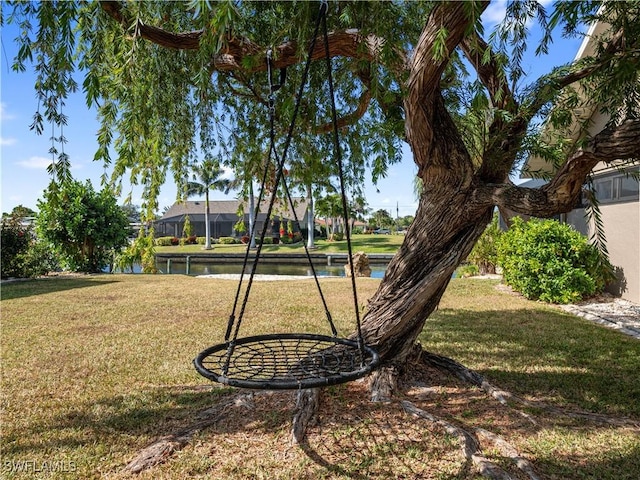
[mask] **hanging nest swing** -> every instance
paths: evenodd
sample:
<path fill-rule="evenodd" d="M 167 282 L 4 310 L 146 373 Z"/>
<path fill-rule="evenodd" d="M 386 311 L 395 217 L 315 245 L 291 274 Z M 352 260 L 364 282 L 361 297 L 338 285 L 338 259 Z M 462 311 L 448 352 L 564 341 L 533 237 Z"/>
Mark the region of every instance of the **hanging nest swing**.
<path fill-rule="evenodd" d="M 237 340 L 233 349 L 229 342 L 211 347 L 200 353 L 194 362 L 198 372 L 208 379 L 230 386 L 258 389 L 292 389 L 322 387 L 352 381 L 367 375 L 378 362 L 378 354 L 371 348 L 365 345 L 361 348 L 357 341 L 324 335 L 289 333 L 262 335 L 242 338 Z"/>
<path fill-rule="evenodd" d="M 207 379 L 229 386 L 254 389 L 298 389 L 328 386 L 352 381 L 365 376 L 378 366 L 380 360 L 376 351 L 364 343 L 361 330 L 352 254 L 350 234 L 347 228 L 346 235 L 357 329 L 356 338 L 339 338 L 330 314 L 310 255 L 305 243 L 305 251 L 333 336 L 304 333 L 283 333 L 237 338 L 269 223 L 265 221 L 237 321 L 236 314 L 244 273 L 248 262 L 250 247 L 248 242 L 232 312 L 230 316 L 224 342 L 205 349 L 194 360 L 196 370 Z M 279 84 L 273 85 L 271 51 L 267 52 L 267 73 L 269 85 L 270 138 L 269 159 L 263 177 L 257 204 L 260 205 L 267 181 L 269 166 L 272 157 L 276 157 L 277 171 L 266 218 L 270 218 L 276 198 L 276 190 L 281 180 L 299 230 L 299 221 L 283 172 L 287 153 L 293 134 L 293 128 L 303 93 L 320 24 L 323 28 L 327 73 L 330 95 L 335 155 L 339 173 L 343 214 L 346 226 L 348 213 L 342 162 L 338 134 L 337 119 L 329 53 L 326 20 L 327 3 L 322 1 L 301 83 L 288 135 L 284 144 L 282 156 L 278 158 L 275 150 L 274 117 L 275 93 L 285 80 L 285 72 L 281 70 Z"/>

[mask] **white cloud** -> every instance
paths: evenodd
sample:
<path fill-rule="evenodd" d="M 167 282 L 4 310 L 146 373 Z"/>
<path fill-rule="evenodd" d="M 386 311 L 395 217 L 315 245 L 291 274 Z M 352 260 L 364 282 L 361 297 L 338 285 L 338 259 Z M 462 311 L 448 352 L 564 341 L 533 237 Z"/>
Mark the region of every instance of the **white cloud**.
<path fill-rule="evenodd" d="M 52 162 L 51 157 L 34 156 L 26 160 L 17 161 L 16 164 L 24 168 L 34 170 L 46 170 Z M 71 168 L 73 171 L 82 170 L 86 167 L 80 163 L 72 163 Z"/>
<path fill-rule="evenodd" d="M 6 109 L 6 105 L 4 102 L 0 102 L 0 121 L 4 121 L 14 119 L 15 117 L 14 115 L 7 113 Z"/>
<path fill-rule="evenodd" d="M 230 180 L 234 178 L 233 171 L 234 170 L 227 166 L 222 165 L 221 168 L 223 171 L 222 175 L 221 176 L 222 179 L 228 179 Z"/>
<path fill-rule="evenodd" d="M 505 0 L 499 0 L 495 2 L 492 2 L 484 12 L 481 17 L 482 22 L 485 28 L 490 28 L 503 21 L 506 15 L 507 1 Z M 549 6 L 555 0 L 537 0 L 545 8 Z M 533 22 L 532 19 L 528 19 L 527 26 L 530 27 Z"/>
<path fill-rule="evenodd" d="M 500 22 L 504 19 L 506 12 L 506 0 L 501 0 L 490 4 L 488 8 L 484 11 L 481 17 L 482 22 L 485 26 L 492 26 Z"/>
<path fill-rule="evenodd" d="M 0 137 L 0 146 L 11 146 L 16 144 L 17 142 L 18 141 L 14 138 L 8 138 Z"/>
<path fill-rule="evenodd" d="M 15 162 L 24 168 L 31 169 L 35 169 L 39 170 L 42 169 L 46 169 L 53 161 L 49 158 L 37 156 L 33 156 L 26 160 Z"/>

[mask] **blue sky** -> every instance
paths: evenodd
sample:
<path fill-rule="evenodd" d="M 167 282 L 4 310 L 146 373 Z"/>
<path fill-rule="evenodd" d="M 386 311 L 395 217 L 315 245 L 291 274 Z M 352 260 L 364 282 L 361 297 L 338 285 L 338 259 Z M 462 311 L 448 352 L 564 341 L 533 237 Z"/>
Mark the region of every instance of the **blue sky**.
<path fill-rule="evenodd" d="M 8 212 L 19 204 L 36 209 L 36 204 L 50 180 L 46 170 L 51 161 L 51 156 L 48 152 L 51 146 L 51 130 L 39 136 L 29 129 L 37 104 L 33 87 L 34 81 L 33 72 L 15 73 L 10 68 L 16 49 L 14 42 L 17 30 L 14 25 L 4 25 L 1 32 L 2 44 L 0 70 L 0 146 L 1 212 Z M 79 180 L 90 179 L 96 188 L 100 188 L 99 180 L 104 170 L 102 164 L 92 161 L 97 146 L 96 135 L 98 128 L 95 111 L 88 110 L 81 90 L 68 99 L 65 110 L 70 122 L 63 132 L 69 142 L 65 145 L 65 152 L 69 154 L 72 165 L 72 175 Z M 417 204 L 413 191 L 413 179 L 417 170 L 412 160 L 409 147 L 405 145 L 403 161 L 389 168 L 388 175 L 374 186 L 366 179 L 366 197 L 371 210 L 386 209 L 395 217 L 397 208 L 400 216 L 414 214 Z M 550 71 L 552 67 L 569 62 L 573 59 L 581 43 L 580 39 L 562 39 L 558 33 L 548 57 L 536 58 L 531 55 L 536 45 L 530 47 L 531 58 L 526 61 L 525 68 L 532 79 Z M 488 31 L 504 17 L 505 1 L 493 2 L 485 12 L 483 20 Z M 160 209 L 175 203 L 176 189 L 171 179 L 161 189 L 160 200 Z M 133 204 L 141 204 L 141 188 L 132 189 Z M 230 199 L 234 197 L 233 191 L 227 196 L 219 192 L 215 192 L 212 199 Z M 123 193 L 127 195 L 130 191 L 125 188 Z"/>

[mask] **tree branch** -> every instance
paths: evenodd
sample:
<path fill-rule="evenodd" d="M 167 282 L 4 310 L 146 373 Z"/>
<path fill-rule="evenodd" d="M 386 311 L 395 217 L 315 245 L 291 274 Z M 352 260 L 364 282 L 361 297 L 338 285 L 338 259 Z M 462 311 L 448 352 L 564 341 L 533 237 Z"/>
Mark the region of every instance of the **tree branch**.
<path fill-rule="evenodd" d="M 337 120 L 337 127 L 340 128 L 356 123 L 366 112 L 370 104 L 371 94 L 369 90 L 365 88 L 360 97 L 358 106 L 356 110 L 342 117 Z M 321 134 L 329 132 L 333 129 L 333 123 L 331 122 L 318 126 L 312 127 L 312 133 L 317 134 Z"/>
<path fill-rule="evenodd" d="M 489 92 L 492 104 L 496 109 L 508 111 L 515 120 L 505 123 L 503 115 L 495 115 L 488 130 L 490 142 L 486 147 L 479 172 L 479 176 L 485 181 L 501 182 L 511 169 L 527 127 L 527 122 L 517 116 L 519 106 L 506 80 L 506 76 L 495 55 L 490 50 L 490 46 L 475 32 L 474 34 L 463 40 L 460 46 L 465 55 L 474 67 L 480 80 Z M 483 57 L 489 48 L 489 62 L 483 62 Z"/>
<path fill-rule="evenodd" d="M 407 142 L 412 146 L 415 162 L 419 168 L 418 175 L 423 178 L 430 177 L 439 181 L 452 181 L 466 184 L 473 169 L 473 165 L 454 124 L 444 105 L 439 85 L 442 74 L 449 60 L 449 55 L 461 42 L 472 21 L 467 14 L 464 2 L 444 2 L 438 4 L 431 12 L 418 41 L 409 66 L 410 74 L 407 84 L 408 91 L 405 102 Z M 433 54 L 436 46 L 445 53 L 440 58 Z M 435 140 L 435 130 L 440 132 L 438 141 Z M 489 2 L 483 2 L 481 8 L 485 9 Z M 439 155 L 433 153 L 436 148 L 441 150 Z M 441 133 L 446 131 L 447 138 L 443 138 Z"/>
<path fill-rule="evenodd" d="M 609 42 L 599 62 L 587 65 L 581 68 L 573 70 L 566 74 L 558 76 L 551 75 L 535 89 L 531 96 L 532 100 L 526 104 L 526 119 L 527 123 L 538 113 L 542 106 L 551 101 L 557 92 L 592 75 L 599 70 L 607 67 L 616 57 L 621 52 L 630 45 L 625 45 L 624 37 L 624 33 L 621 29 L 612 38 Z"/>
<path fill-rule="evenodd" d="M 465 11 L 464 2 L 439 3 L 431 12 L 428 18 L 416 45 L 411 63 L 409 67 L 411 73 L 408 82 L 410 97 L 419 105 L 424 99 L 432 95 L 439 85 L 440 78 L 449 60 L 449 54 L 460 44 L 471 21 Z M 447 34 L 442 49 L 445 53 L 441 58 L 435 58 L 434 47 L 441 41 L 440 36 L 443 31 Z M 490 3 L 483 2 L 483 10 Z"/>
<path fill-rule="evenodd" d="M 514 113 L 517 108 L 517 104 L 511 91 L 506 81 L 506 75 L 502 70 L 494 54 L 490 53 L 489 62 L 483 63 L 482 59 L 489 46 L 477 33 L 467 37 L 461 42 L 460 46 L 463 52 L 478 74 L 480 80 L 487 89 L 494 107 Z"/>
<path fill-rule="evenodd" d="M 489 184 L 477 188 L 472 196 L 471 203 L 479 206 L 494 205 L 510 209 L 519 213 L 540 217 L 547 217 L 572 210 L 576 203 L 587 175 L 599 162 L 610 163 L 620 160 L 631 159 L 640 160 L 640 119 L 629 119 L 618 125 L 608 127 L 595 136 L 584 149 L 573 155 L 558 171 L 549 183 L 540 188 L 531 188 L 519 187 L 512 184 L 493 185 Z"/>
<path fill-rule="evenodd" d="M 538 85 L 532 95 L 532 99 L 520 108 L 506 82 L 494 55 L 490 55 L 490 60 L 486 64 L 482 64 L 482 56 L 488 45 L 477 35 L 467 38 L 460 44 L 465 55 L 474 66 L 483 84 L 487 87 L 494 106 L 511 113 L 513 120 L 506 123 L 501 116 L 496 116 L 489 128 L 489 136 L 491 143 L 487 146 L 478 176 L 485 182 L 502 182 L 512 167 L 529 123 L 544 105 L 550 101 L 564 88 L 592 75 L 600 69 L 607 67 L 616 56 L 625 48 L 623 31 L 619 31 L 612 38 L 606 47 L 604 55 L 599 62 L 576 69 L 564 75 L 550 76 Z"/>
<path fill-rule="evenodd" d="M 231 91 L 236 95 L 254 99 L 261 104 L 267 107 L 269 104 L 267 99 L 263 97 L 240 72 L 231 72 L 231 77 L 233 78 L 245 87 L 250 93 L 243 92 L 236 89 L 227 81 L 227 84 Z"/>
<path fill-rule="evenodd" d="M 165 30 L 138 22 L 137 26 L 137 30 L 140 36 L 154 43 L 167 48 L 183 50 L 191 50 L 198 49 L 200 39 L 204 32 L 203 30 L 194 31 L 179 33 L 168 32 Z M 124 29 L 130 28 L 133 23 L 133 19 L 126 17 L 123 12 L 120 2 L 116 1 L 101 1 L 100 4 L 103 10 L 122 25 Z"/>
<path fill-rule="evenodd" d="M 331 57 L 339 56 L 371 61 L 376 57 L 384 40 L 372 35 L 362 36 L 356 28 L 328 33 L 329 53 Z M 214 56 L 211 64 L 213 69 L 221 71 L 243 70 L 248 73 L 266 71 L 266 62 L 258 62 L 250 68 L 243 68 L 243 59 L 256 55 L 265 56 L 268 49 L 256 44 L 247 38 L 231 37 L 226 41 L 222 51 Z M 200 39 L 205 34 L 203 30 L 179 33 L 174 33 L 139 22 L 136 29 L 140 37 L 165 48 L 185 50 L 197 50 L 200 46 Z M 298 51 L 298 46 L 296 42 L 290 41 L 275 47 L 272 68 L 283 68 L 300 62 L 302 58 Z M 134 20 L 125 16 L 119 1 L 104 1 L 100 3 L 103 10 L 122 25 L 126 29 L 130 28 Z M 317 60 L 325 57 L 324 46 L 322 42 L 316 42 L 315 48 L 311 53 L 312 60 Z"/>

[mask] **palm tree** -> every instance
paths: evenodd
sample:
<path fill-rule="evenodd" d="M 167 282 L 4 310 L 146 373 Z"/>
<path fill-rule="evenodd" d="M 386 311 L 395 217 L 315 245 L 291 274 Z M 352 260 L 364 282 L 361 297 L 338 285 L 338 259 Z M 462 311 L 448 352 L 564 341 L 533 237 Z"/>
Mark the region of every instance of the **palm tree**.
<path fill-rule="evenodd" d="M 219 163 L 211 159 L 205 159 L 201 165 L 195 165 L 193 168 L 193 174 L 192 181 L 187 182 L 187 197 L 204 194 L 205 198 L 205 244 L 204 249 L 211 249 L 210 225 L 209 218 L 210 211 L 209 206 L 209 190 L 220 190 L 227 194 L 231 186 L 231 180 L 220 178 L 224 172 Z"/>
<path fill-rule="evenodd" d="M 366 216 L 371 213 L 371 209 L 367 205 L 366 199 L 362 196 L 358 196 L 352 201 L 350 205 L 351 225 L 351 231 L 353 231 L 356 221 L 366 222 Z"/>
<path fill-rule="evenodd" d="M 342 202 L 341 197 L 337 194 L 329 194 L 324 197 L 318 199 L 315 203 L 315 209 L 319 216 L 325 217 L 325 224 L 327 231 L 327 236 L 329 240 L 333 240 L 334 234 L 338 233 L 339 223 L 342 216 Z M 331 219 L 331 231 L 329 231 L 329 219 Z"/>

